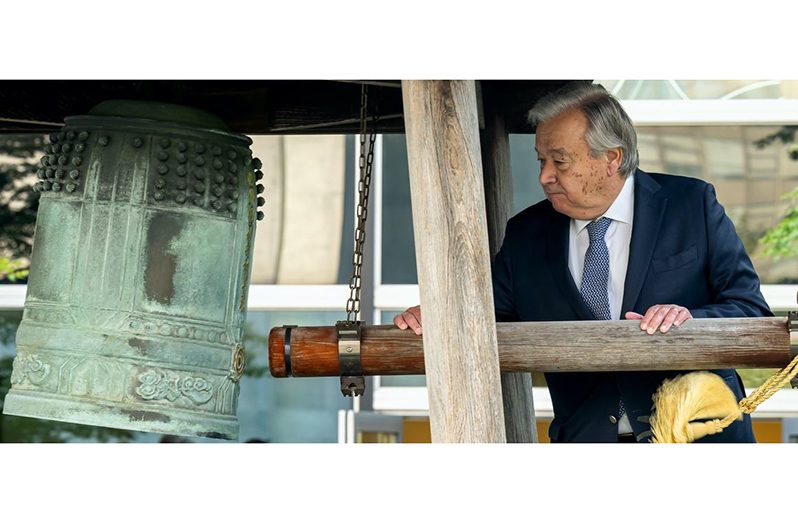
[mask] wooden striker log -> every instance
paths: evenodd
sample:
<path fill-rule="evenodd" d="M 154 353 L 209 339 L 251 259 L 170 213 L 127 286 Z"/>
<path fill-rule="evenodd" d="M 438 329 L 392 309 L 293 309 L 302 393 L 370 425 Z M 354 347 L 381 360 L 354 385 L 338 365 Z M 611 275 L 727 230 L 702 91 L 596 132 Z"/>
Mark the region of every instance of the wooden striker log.
<path fill-rule="evenodd" d="M 649 335 L 639 329 L 639 321 L 599 321 L 498 323 L 496 328 L 501 372 L 618 371 L 669 370 L 692 370 L 726 368 L 782 368 L 795 356 L 785 318 L 723 318 L 719 319 L 693 319 L 665 334 Z M 402 375 L 425 374 L 422 337 L 390 325 L 363 327 L 361 354 L 364 375 Z M 294 327 L 291 332 L 290 365 L 292 376 L 338 376 L 338 349 L 335 327 Z M 274 327 L 269 335 L 269 362 L 272 376 L 286 377 L 285 327 Z"/>

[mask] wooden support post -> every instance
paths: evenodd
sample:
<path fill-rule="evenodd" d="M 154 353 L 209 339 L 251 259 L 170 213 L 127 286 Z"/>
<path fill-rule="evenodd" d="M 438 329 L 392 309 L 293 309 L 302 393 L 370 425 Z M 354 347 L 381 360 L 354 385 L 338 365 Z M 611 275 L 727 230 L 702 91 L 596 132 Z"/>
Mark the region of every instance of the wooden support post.
<path fill-rule="evenodd" d="M 513 189 L 510 159 L 509 138 L 503 117 L 492 110 L 490 105 L 483 105 L 485 113 L 485 128 L 481 135 L 482 160 L 489 245 L 491 258 L 495 256 L 502 244 L 506 224 L 512 213 L 512 201 Z M 502 393 L 507 441 L 511 443 L 530 443 L 537 442 L 537 438 L 531 376 L 529 373 L 501 373 Z"/>
<path fill-rule="evenodd" d="M 402 81 L 403 96 L 418 276 L 424 326 L 423 345 L 429 400 L 432 442 L 506 442 L 503 413 L 496 330 L 491 282 L 475 91 L 474 81 Z"/>

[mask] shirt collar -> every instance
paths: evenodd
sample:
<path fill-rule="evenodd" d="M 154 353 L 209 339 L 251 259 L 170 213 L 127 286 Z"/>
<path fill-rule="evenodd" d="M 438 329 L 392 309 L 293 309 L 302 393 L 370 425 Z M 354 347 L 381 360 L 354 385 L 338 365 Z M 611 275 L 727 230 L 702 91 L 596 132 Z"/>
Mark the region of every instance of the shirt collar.
<path fill-rule="evenodd" d="M 632 173 L 626 179 L 622 189 L 612 204 L 608 209 L 601 217 L 597 218 L 606 217 L 612 220 L 622 222 L 628 224 L 632 223 L 634 208 L 634 191 L 634 173 Z M 594 220 L 583 220 L 573 219 L 577 233 L 581 233 L 584 228 Z"/>

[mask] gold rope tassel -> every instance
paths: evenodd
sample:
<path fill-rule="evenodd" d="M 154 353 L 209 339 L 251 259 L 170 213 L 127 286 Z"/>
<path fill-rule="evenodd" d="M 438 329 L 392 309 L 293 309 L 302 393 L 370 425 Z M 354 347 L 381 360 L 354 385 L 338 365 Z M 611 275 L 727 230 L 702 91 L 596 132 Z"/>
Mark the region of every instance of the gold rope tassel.
<path fill-rule="evenodd" d="M 798 355 L 787 366 L 772 376 L 745 398 L 738 403 L 732 391 L 720 376 L 711 372 L 703 371 L 689 373 L 664 382 L 653 397 L 654 405 L 651 418 L 652 443 L 688 443 L 705 436 L 718 433 L 745 414 L 749 414 L 798 374 Z M 701 419 L 710 419 L 704 422 L 694 421 Z"/>

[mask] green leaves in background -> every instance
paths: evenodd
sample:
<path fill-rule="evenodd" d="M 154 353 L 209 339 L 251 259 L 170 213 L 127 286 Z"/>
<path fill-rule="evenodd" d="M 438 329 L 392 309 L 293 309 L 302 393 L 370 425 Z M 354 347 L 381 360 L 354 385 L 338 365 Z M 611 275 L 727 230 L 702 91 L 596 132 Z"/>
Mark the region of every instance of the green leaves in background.
<path fill-rule="evenodd" d="M 33 191 L 40 160 L 43 155 L 47 140 L 45 136 L 26 134 L 10 134 L 0 136 L 0 256 L 16 261 L 16 265 L 11 266 L 0 280 L 17 282 L 27 276 L 20 271 L 27 268 L 32 246 L 39 200 L 39 194 Z"/>
<path fill-rule="evenodd" d="M 19 260 L 11 260 L 8 258 L 0 256 L 0 280 L 6 280 L 10 282 L 15 282 L 27 278 L 29 271 L 27 267 L 27 264 Z"/>
<path fill-rule="evenodd" d="M 798 187 L 784 195 L 783 199 L 789 200 L 789 206 L 784 217 L 759 240 L 764 246 L 764 254 L 777 260 L 781 258 L 798 254 Z M 776 132 L 753 143 L 761 149 L 778 141 L 787 146 L 787 154 L 793 160 L 798 161 L 798 144 L 794 143 L 798 126 L 784 126 Z"/>
<path fill-rule="evenodd" d="M 798 187 L 787 194 L 782 198 L 790 200 L 790 205 L 784 217 L 771 229 L 762 237 L 760 241 L 765 246 L 764 255 L 778 259 L 798 254 Z"/>

